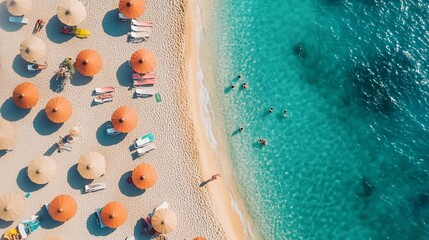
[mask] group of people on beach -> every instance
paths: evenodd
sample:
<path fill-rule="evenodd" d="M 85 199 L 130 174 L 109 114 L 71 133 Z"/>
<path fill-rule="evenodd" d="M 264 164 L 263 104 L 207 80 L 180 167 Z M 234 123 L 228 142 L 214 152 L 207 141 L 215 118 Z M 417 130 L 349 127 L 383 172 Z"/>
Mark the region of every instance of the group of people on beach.
<path fill-rule="evenodd" d="M 264 146 L 268 145 L 268 141 L 265 139 L 261 138 L 260 140 L 259 138 L 259 142 Z M 248 86 L 247 82 L 243 82 L 242 84 L 242 88 L 247 90 Z M 285 110 L 284 108 L 282 116 L 287 117 L 288 117 L 286 108 Z M 270 107 L 268 113 L 273 113 L 274 109 L 274 107 Z M 238 130 L 238 132 L 240 132 L 244 131 L 244 128 L 242 127 L 241 126 Z M 240 73 L 237 77 L 238 79 L 242 79 L 242 75 Z M 235 89 L 235 84 L 232 84 L 231 87 L 231 89 Z"/>

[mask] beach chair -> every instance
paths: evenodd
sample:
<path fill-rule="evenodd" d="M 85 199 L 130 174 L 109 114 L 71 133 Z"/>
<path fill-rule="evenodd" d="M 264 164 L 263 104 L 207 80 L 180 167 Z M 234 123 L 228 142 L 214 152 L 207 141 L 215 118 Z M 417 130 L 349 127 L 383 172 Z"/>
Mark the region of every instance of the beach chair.
<path fill-rule="evenodd" d="M 95 97 L 94 99 L 93 99 L 95 103 L 102 104 L 107 102 L 111 102 L 113 101 L 113 97 L 109 98 L 105 98 L 103 99 Z"/>
<path fill-rule="evenodd" d="M 135 43 L 136 42 L 140 42 L 144 40 L 148 40 L 150 38 L 151 34 L 147 32 L 131 32 L 131 34 L 130 32 L 131 42 Z"/>
<path fill-rule="evenodd" d="M 72 32 L 74 33 L 76 37 L 81 38 L 86 38 L 90 36 L 91 34 L 91 32 L 87 29 L 81 28 L 77 28 Z"/>
<path fill-rule="evenodd" d="M 139 156 L 141 156 L 155 149 L 155 144 L 151 142 L 146 144 L 143 147 L 139 148 L 137 148 L 137 152 Z"/>
<path fill-rule="evenodd" d="M 9 22 L 19 24 L 28 24 L 28 18 L 26 18 L 22 16 L 10 16 L 9 18 Z"/>
<path fill-rule="evenodd" d="M 104 225 L 101 219 L 100 213 L 101 213 L 102 208 L 100 208 L 96 210 L 97 221 L 97 225 L 101 226 L 100 227 L 100 228 L 104 228 L 108 226 Z"/>
<path fill-rule="evenodd" d="M 106 188 L 106 184 L 104 183 L 95 183 L 91 184 L 85 185 L 85 192 L 87 193 L 94 192 L 98 191 L 103 190 Z"/>
<path fill-rule="evenodd" d="M 124 240 L 136 240 L 134 236 L 129 236 Z"/>
<path fill-rule="evenodd" d="M 150 97 L 154 95 L 155 93 L 155 89 L 152 87 L 145 87 L 143 88 L 136 88 L 135 92 L 136 94 L 136 96 L 141 97 Z"/>
<path fill-rule="evenodd" d="M 109 86 L 107 87 L 95 88 L 95 94 L 111 93 L 113 93 L 115 91 L 115 87 Z"/>
<path fill-rule="evenodd" d="M 150 133 L 145 135 L 140 138 L 136 139 L 135 144 L 134 142 L 134 147 L 136 148 L 140 148 L 144 146 L 146 144 L 154 141 L 154 134 L 152 133 Z"/>
<path fill-rule="evenodd" d="M 132 79 L 135 80 L 149 79 L 153 79 L 156 78 L 156 74 L 152 73 L 143 74 L 137 73 L 132 73 Z"/>
<path fill-rule="evenodd" d="M 21 223 L 20 225 L 19 223 L 17 228 L 19 233 L 20 234 L 22 239 L 26 239 L 28 238 L 28 234 L 27 234 L 25 225 Z"/>
<path fill-rule="evenodd" d="M 118 13 L 119 20 L 122 21 L 130 21 L 131 19 L 124 16 L 122 13 Z"/>
<path fill-rule="evenodd" d="M 135 26 L 146 27 L 153 27 L 154 25 L 153 21 L 139 21 L 135 19 L 131 19 L 131 24 Z"/>
<path fill-rule="evenodd" d="M 36 71 L 36 69 L 35 69 L 33 64 L 29 64 L 27 68 L 29 71 Z"/>
<path fill-rule="evenodd" d="M 117 131 L 110 125 L 108 125 L 106 131 L 107 135 L 109 136 L 113 136 L 118 134 L 121 133 Z"/>
<path fill-rule="evenodd" d="M 157 82 L 156 81 L 155 79 L 144 79 L 140 80 L 134 80 L 133 82 L 133 86 L 136 87 L 148 85 L 153 85 Z"/>
<path fill-rule="evenodd" d="M 152 27 L 139 26 L 131 25 L 131 30 L 134 32 L 143 32 L 152 33 Z"/>

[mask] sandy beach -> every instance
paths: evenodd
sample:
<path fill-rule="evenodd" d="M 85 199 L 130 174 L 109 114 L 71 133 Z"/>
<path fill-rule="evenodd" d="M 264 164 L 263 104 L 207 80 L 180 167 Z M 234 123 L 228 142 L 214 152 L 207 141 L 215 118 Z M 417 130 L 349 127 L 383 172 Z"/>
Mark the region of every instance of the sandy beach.
<path fill-rule="evenodd" d="M 88 39 L 78 39 L 58 32 L 62 24 L 56 16 L 56 0 L 33 1 L 32 13 L 28 14 L 29 24 L 23 27 L 8 22 L 8 13 L 4 2 L 0 2 L 0 85 L 1 117 L 13 123 L 17 136 L 12 152 L 0 153 L 0 169 L 4 170 L 0 177 L 3 184 L 0 194 L 11 191 L 31 194 L 26 201 L 27 206 L 24 218 L 36 214 L 44 217 L 40 228 L 31 235 L 31 239 L 40 239 L 49 235 L 56 235 L 68 239 L 124 239 L 132 234 L 138 239 L 150 239 L 143 232 L 141 219 L 164 201 L 168 201 L 178 216 L 178 227 L 168 235 L 167 239 L 190 239 L 200 236 L 210 239 L 245 239 L 238 216 L 232 209 L 226 182 L 228 178 L 221 178 L 200 188 L 199 184 L 216 173 L 226 174 L 212 155 L 207 138 L 202 130 L 196 75 L 195 25 L 194 19 L 190 17 L 195 9 L 196 0 L 158 1 L 146 0 L 146 12 L 138 19 L 156 22 L 150 40 L 142 43 L 127 43 L 127 35 L 130 31 L 130 23 L 118 21 L 117 1 L 107 0 L 95 1 L 82 1 L 88 9 L 88 18 L 79 26 L 90 30 L 92 34 Z M 134 98 L 134 90 L 130 91 L 131 81 L 131 69 L 127 63 L 132 53 L 141 48 L 147 48 L 154 52 L 158 59 L 154 72 L 157 76 L 156 91 L 162 95 L 162 101 L 158 103 L 154 98 Z M 91 78 L 78 74 L 61 90 L 54 72 L 66 56 L 74 58 L 83 49 L 94 49 L 102 55 L 104 65 L 100 73 Z M 50 64 L 46 70 L 34 73 L 27 70 L 27 64 L 19 54 L 19 44 L 31 34 L 35 23 L 40 17 L 48 20 L 45 28 L 36 35 L 45 41 L 48 51 L 45 60 Z M 77 162 L 80 156 L 88 151 L 98 151 L 105 156 L 107 163 L 106 174 L 93 182 L 106 182 L 107 189 L 99 192 L 86 194 L 82 192 L 84 185 L 91 182 L 82 178 L 77 171 Z M 129 106 L 137 110 L 139 120 L 137 128 L 130 133 L 110 137 L 106 135 L 106 127 L 114 110 L 123 105 Z M 30 160 L 40 155 L 50 155 L 57 161 L 58 169 L 55 178 L 46 185 L 34 185 L 27 176 L 26 168 Z M 128 218 L 125 224 L 117 229 L 100 229 L 96 223 L 95 210 L 111 201 L 120 201 L 128 208 Z M 53 221 L 42 206 L 61 193 L 73 196 L 79 204 L 76 216 L 63 224 Z M 135 166 L 143 162 L 154 164 L 158 171 L 158 181 L 154 187 L 145 191 L 138 190 L 133 184 L 127 184 L 126 180 Z M 53 124 L 45 117 L 44 108 L 49 99 L 58 96 L 68 98 L 73 104 L 73 116 L 63 124 Z M 29 111 L 18 108 L 10 98 L 16 85 L 27 81 L 34 83 L 40 92 L 39 103 Z M 131 146 L 136 138 L 150 132 L 155 134 L 156 150 L 138 159 Z M 67 135 L 73 125 L 81 125 L 83 133 L 72 145 L 73 150 L 57 153 L 55 144 L 60 136 Z M 97 105 L 92 104 L 92 92 L 95 87 L 114 86 L 116 90 L 113 102 Z M 17 225 L 20 221 L 10 222 L 0 221 L 1 232 Z"/>

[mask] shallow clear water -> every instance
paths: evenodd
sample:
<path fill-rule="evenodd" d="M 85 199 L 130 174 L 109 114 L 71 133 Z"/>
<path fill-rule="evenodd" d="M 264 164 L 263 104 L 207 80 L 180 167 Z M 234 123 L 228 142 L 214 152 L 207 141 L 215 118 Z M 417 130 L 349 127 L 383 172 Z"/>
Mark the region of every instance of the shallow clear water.
<path fill-rule="evenodd" d="M 294 0 L 252 1 L 224 0 L 219 2 L 218 15 L 219 27 L 216 31 L 217 40 L 214 46 L 217 52 L 216 75 L 219 84 L 216 96 L 221 97 L 237 181 L 244 199 L 262 239 L 427 239 L 429 235 L 429 148 L 428 109 L 429 85 L 427 61 L 429 41 L 428 36 L 429 2 L 416 0 Z M 258 141 L 261 137 L 269 140 L 268 146 L 262 147 Z M 239 87 L 242 82 L 247 82 L 250 89 L 244 90 Z M 288 110 L 288 118 L 282 115 L 284 109 Z M 229 87 L 233 82 L 237 86 L 233 91 Z M 244 126 L 244 131 L 239 133 L 235 130 Z M 274 107 L 273 113 L 268 113 L 269 107 Z M 239 73 L 244 77 L 240 80 L 236 78 Z"/>

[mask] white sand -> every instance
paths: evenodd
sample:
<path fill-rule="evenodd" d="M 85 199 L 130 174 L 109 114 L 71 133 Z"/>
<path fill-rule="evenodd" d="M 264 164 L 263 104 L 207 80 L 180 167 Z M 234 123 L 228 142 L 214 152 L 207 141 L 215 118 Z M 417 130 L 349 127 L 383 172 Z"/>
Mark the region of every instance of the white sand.
<path fill-rule="evenodd" d="M 119 22 L 117 18 L 117 0 L 82 1 L 87 5 L 88 19 L 78 27 L 89 28 L 93 34 L 87 39 L 70 38 L 58 32 L 62 25 L 56 16 L 56 0 L 33 1 L 33 12 L 27 15 L 30 20 L 29 24 L 21 28 L 7 22 L 8 15 L 4 0 L 0 5 L 0 108 L 2 117 L 12 122 L 17 132 L 17 139 L 12 152 L 0 155 L 1 183 L 0 194 L 8 191 L 31 192 L 31 196 L 26 200 L 27 206 L 25 217 L 38 213 L 45 217 L 41 228 L 32 234 L 31 239 L 40 239 L 48 235 L 57 235 L 69 240 L 84 239 L 121 239 L 134 234 L 137 239 L 149 239 L 142 233 L 141 218 L 164 200 L 168 201 L 178 216 L 179 223 L 175 231 L 167 235 L 168 239 L 191 239 L 197 236 L 203 236 L 209 239 L 240 239 L 241 230 L 234 227 L 224 230 L 225 226 L 238 226 L 237 222 L 227 217 L 229 213 L 219 220 L 217 216 L 224 209 L 215 208 L 207 188 L 199 188 L 200 182 L 208 177 L 210 171 L 216 173 L 216 169 L 206 169 L 203 179 L 200 174 L 200 155 L 195 143 L 200 137 L 192 126 L 198 126 L 191 111 L 196 104 L 190 96 L 197 90 L 187 87 L 193 84 L 187 81 L 184 62 L 186 41 L 184 12 L 185 5 L 183 0 L 148 0 L 146 12 L 140 19 L 150 19 L 156 22 L 152 38 L 147 42 L 135 44 L 126 42 L 129 24 Z M 158 56 L 158 64 L 155 70 L 158 82 L 155 87 L 162 94 L 162 102 L 156 103 L 155 98 L 133 99 L 133 91 L 129 91 L 131 70 L 126 62 L 134 51 L 140 48 L 148 48 Z M 60 93 L 55 92 L 54 72 L 65 57 L 75 58 L 80 50 L 93 49 L 99 52 L 104 60 L 104 67 L 92 80 L 77 74 Z M 37 18 L 45 18 L 48 22 L 44 29 L 37 34 L 47 45 L 48 53 L 45 58 L 49 64 L 49 68 L 37 74 L 29 73 L 26 69 L 27 63 L 19 56 L 19 43 L 30 36 Z M 80 155 L 89 151 L 99 151 L 107 158 L 107 174 L 94 182 L 107 182 L 107 190 L 83 195 L 81 190 L 87 182 L 77 174 L 76 165 Z M 139 120 L 138 127 L 126 136 L 107 137 L 104 132 L 113 111 L 121 105 L 131 106 L 138 112 Z M 58 162 L 58 172 L 53 181 L 44 186 L 33 185 L 26 176 L 25 169 L 30 159 L 44 154 L 50 155 Z M 119 201 L 125 204 L 128 210 L 128 219 L 125 224 L 116 230 L 98 228 L 94 214 L 95 209 L 103 206 L 110 201 Z M 58 224 L 50 218 L 41 206 L 60 194 L 70 194 L 78 201 L 78 212 L 74 218 L 63 224 Z M 152 163 L 158 170 L 159 179 L 155 186 L 145 192 L 138 191 L 132 184 L 128 185 L 126 179 L 134 167 L 141 162 Z M 48 100 L 56 96 L 62 96 L 72 100 L 74 111 L 71 119 L 62 125 L 52 124 L 47 120 L 43 109 Z M 40 92 L 40 102 L 29 112 L 16 107 L 10 97 L 16 85 L 26 81 L 34 82 Z M 130 146 L 134 139 L 149 132 L 155 133 L 157 149 L 134 161 Z M 73 144 L 73 151 L 57 153 L 53 147 L 59 135 L 65 136 L 72 125 L 81 125 L 84 134 Z M 115 86 L 117 90 L 113 102 L 92 107 L 92 89 L 103 86 Z M 1 233 L 20 222 L 8 223 L 0 221 Z M 219 188 L 224 192 L 222 180 L 216 180 L 207 187 Z M 225 192 L 218 195 L 225 200 Z"/>

